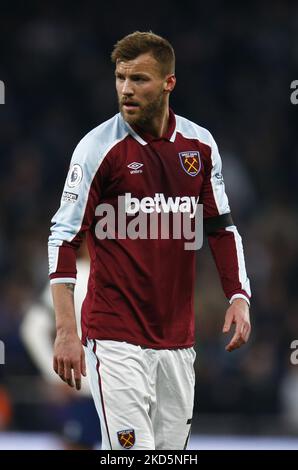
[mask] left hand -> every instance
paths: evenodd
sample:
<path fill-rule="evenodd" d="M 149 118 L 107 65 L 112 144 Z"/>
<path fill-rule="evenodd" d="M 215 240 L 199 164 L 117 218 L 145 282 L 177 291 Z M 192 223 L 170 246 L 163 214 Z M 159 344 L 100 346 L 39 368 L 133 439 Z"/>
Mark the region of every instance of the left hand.
<path fill-rule="evenodd" d="M 226 312 L 225 321 L 223 328 L 223 333 L 229 333 L 232 324 L 236 324 L 235 332 L 233 337 L 225 349 L 230 352 L 240 347 L 248 341 L 250 335 L 251 329 L 248 303 L 244 299 L 238 298 L 233 301 L 231 305 Z"/>

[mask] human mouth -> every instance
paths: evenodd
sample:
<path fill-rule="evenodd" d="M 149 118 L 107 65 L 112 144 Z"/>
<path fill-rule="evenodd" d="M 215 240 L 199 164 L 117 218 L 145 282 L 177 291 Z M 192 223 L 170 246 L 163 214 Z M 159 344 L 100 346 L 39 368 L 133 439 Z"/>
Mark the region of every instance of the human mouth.
<path fill-rule="evenodd" d="M 123 102 L 122 105 L 123 108 L 128 111 L 130 110 L 134 110 L 139 107 L 138 103 L 130 101 L 125 101 L 127 102 Z"/>

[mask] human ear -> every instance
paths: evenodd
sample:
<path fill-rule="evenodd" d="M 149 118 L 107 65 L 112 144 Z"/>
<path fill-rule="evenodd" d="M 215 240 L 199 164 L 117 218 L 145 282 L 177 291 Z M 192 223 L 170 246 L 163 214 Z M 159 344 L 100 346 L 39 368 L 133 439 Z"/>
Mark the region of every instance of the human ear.
<path fill-rule="evenodd" d="M 168 76 L 167 76 L 164 83 L 164 91 L 167 92 L 172 92 L 173 88 L 174 89 L 176 82 L 176 78 L 173 74 Z"/>

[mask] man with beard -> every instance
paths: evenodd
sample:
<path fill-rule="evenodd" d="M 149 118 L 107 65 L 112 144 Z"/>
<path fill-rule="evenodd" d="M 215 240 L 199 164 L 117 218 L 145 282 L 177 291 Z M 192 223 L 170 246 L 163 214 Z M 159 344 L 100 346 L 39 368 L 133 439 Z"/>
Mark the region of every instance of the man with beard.
<path fill-rule="evenodd" d="M 119 217 L 121 210 L 132 219 L 132 202 L 147 215 L 154 213 L 159 219 L 166 213 L 175 216 L 200 200 L 203 205 L 204 225 L 226 296 L 230 303 L 225 316 L 223 332 L 228 332 L 235 323 L 235 332 L 226 349 L 232 351 L 247 342 L 250 332 L 249 309 L 250 287 L 246 273 L 241 239 L 232 219 L 221 172 L 221 161 L 216 144 L 209 131 L 175 114 L 169 107 L 169 97 L 176 84 L 174 50 L 167 40 L 150 32 L 135 32 L 118 41 L 113 50 L 112 59 L 116 66 L 115 74 L 120 113 L 97 127 L 83 138 L 74 151 L 59 210 L 54 217 L 49 242 L 50 275 L 56 316 L 57 333 L 54 350 L 54 370 L 68 385 L 80 388 L 81 375 L 86 375 L 85 355 L 91 389 L 101 424 L 103 449 L 185 449 L 190 434 L 194 396 L 194 311 L 195 251 L 186 249 L 183 237 L 164 237 L 124 236 Z M 76 275 L 76 251 L 86 231 L 91 267 L 87 293 L 82 309 L 82 346 L 76 331 L 73 297 Z M 102 208 L 110 215 L 106 220 Z"/>

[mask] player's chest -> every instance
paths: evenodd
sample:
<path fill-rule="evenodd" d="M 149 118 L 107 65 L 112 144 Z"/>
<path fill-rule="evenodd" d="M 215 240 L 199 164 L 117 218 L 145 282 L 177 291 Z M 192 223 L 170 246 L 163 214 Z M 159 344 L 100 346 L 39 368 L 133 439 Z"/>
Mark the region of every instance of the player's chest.
<path fill-rule="evenodd" d="M 113 175 L 111 179 L 110 191 L 115 195 L 129 192 L 138 197 L 150 196 L 156 193 L 162 193 L 170 195 L 182 196 L 186 195 L 191 196 L 199 196 L 206 171 L 206 160 L 199 147 L 196 143 L 190 141 L 185 144 L 177 145 L 171 142 L 164 140 L 145 145 L 123 145 L 114 156 L 113 169 Z"/>

